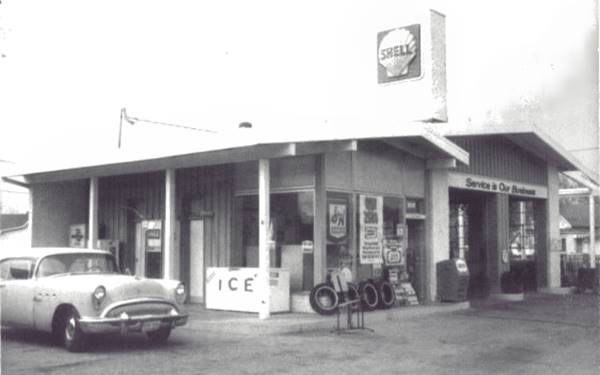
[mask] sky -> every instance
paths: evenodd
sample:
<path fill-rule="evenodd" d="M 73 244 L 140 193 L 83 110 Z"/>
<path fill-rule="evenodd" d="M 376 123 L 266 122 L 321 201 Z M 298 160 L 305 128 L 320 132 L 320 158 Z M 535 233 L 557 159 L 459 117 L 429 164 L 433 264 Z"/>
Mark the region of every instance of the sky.
<path fill-rule="evenodd" d="M 401 97 L 398 107 L 390 108 L 391 95 L 382 100 L 382 88 L 376 83 L 376 32 L 403 25 L 422 10 L 424 1 L 202 1 L 162 1 L 0 0 L 0 159 L 36 166 L 57 159 L 78 159 L 91 154 L 114 154 L 118 147 L 121 108 L 137 118 L 223 132 L 234 131 L 241 121 L 250 121 L 256 129 L 281 131 L 306 124 L 306 131 L 316 131 L 333 118 L 342 133 L 345 119 L 361 118 L 367 124 L 383 116 L 408 116 L 422 101 Z M 427 4 L 446 15 L 448 103 L 448 123 L 458 126 L 484 127 L 494 124 L 535 124 L 591 168 L 598 172 L 598 37 L 596 0 L 487 0 L 455 0 L 451 2 L 431 1 Z M 173 149 L 210 139 L 210 133 L 141 123 L 122 125 L 122 150 Z"/>

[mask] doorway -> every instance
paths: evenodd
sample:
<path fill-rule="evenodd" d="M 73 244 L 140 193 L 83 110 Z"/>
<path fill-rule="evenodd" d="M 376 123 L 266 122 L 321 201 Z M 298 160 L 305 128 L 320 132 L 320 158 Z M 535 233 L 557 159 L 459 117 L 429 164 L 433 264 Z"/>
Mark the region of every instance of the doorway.
<path fill-rule="evenodd" d="M 425 251 L 425 221 L 421 219 L 406 219 L 407 231 L 407 243 L 406 258 L 407 272 L 409 276 L 409 280 L 415 291 L 419 300 L 423 300 L 426 296 L 424 279 L 425 271 L 425 261 L 424 257 Z"/>
<path fill-rule="evenodd" d="M 449 225 L 450 245 L 450 258 L 460 258 L 466 261 L 469 272 L 469 282 L 467 295 L 469 299 L 485 298 L 489 293 L 489 282 L 487 274 L 487 256 L 485 218 L 484 219 L 486 197 L 485 193 L 455 189 L 450 189 Z"/>
<path fill-rule="evenodd" d="M 205 273 L 204 250 L 204 220 L 200 219 L 193 219 L 189 221 L 190 229 L 189 235 L 190 257 L 190 302 L 195 303 L 204 303 L 204 277 Z"/>

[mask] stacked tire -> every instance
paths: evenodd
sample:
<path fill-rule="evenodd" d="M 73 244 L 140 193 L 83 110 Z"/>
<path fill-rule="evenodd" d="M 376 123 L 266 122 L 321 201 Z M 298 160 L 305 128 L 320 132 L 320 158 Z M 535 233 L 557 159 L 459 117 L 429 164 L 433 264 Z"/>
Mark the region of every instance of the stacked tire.
<path fill-rule="evenodd" d="M 386 309 L 390 308 L 395 304 L 396 298 L 394 289 L 391 283 L 386 280 L 375 280 L 370 279 L 361 281 L 358 285 L 351 283 L 348 284 L 348 298 L 351 300 L 360 298 L 361 302 L 362 311 L 369 311 L 377 309 Z M 332 315 L 336 313 L 339 303 L 344 302 L 343 297 L 337 294 L 331 282 L 324 282 L 316 285 L 311 291 L 309 298 L 310 305 L 314 311 L 321 315 Z"/>
<path fill-rule="evenodd" d="M 309 301 L 314 311 L 321 315 L 330 315 L 335 314 L 338 308 L 339 298 L 333 286 L 329 283 L 319 283 L 312 289 L 309 297 Z"/>

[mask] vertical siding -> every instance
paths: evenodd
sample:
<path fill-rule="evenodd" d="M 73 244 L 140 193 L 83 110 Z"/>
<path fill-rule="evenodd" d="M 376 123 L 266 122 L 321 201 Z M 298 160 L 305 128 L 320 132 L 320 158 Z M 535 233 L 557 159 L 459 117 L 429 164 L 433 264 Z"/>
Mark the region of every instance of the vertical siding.
<path fill-rule="evenodd" d="M 516 145 L 507 139 L 500 136 L 468 136 L 463 137 L 448 137 L 454 142 L 470 153 L 470 166 L 458 165 L 457 171 L 466 173 L 470 173 L 497 178 L 508 179 L 521 182 L 542 185 L 547 185 L 547 176 L 546 163 L 541 159 Z"/>
<path fill-rule="evenodd" d="M 120 240 L 121 246 L 123 267 L 134 269 L 135 263 L 134 231 L 136 222 L 143 219 L 152 220 L 164 220 L 164 199 L 165 195 L 164 186 L 164 172 L 152 172 L 140 174 L 104 177 L 99 179 L 99 190 L 98 199 L 99 203 L 98 214 L 99 232 L 100 238 L 106 238 Z"/>
<path fill-rule="evenodd" d="M 216 166 L 193 168 L 178 170 L 176 178 L 179 216 L 183 226 L 189 225 L 188 221 L 190 217 L 204 216 L 204 236 L 205 263 L 207 267 L 214 266 L 230 266 L 230 260 L 233 193 L 233 168 L 230 164 L 222 166 Z M 189 240 L 182 238 L 182 259 L 189 259 Z M 200 202 L 200 206 L 191 207 L 193 202 Z M 182 264 L 182 270 L 188 265 Z"/>

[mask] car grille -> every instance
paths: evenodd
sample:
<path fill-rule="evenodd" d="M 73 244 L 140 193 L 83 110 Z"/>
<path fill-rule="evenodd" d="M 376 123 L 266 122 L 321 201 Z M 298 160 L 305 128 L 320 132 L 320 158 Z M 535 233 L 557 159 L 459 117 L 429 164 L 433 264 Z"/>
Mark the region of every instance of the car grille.
<path fill-rule="evenodd" d="M 108 312 L 106 316 L 110 318 L 111 317 L 119 317 L 121 313 L 126 312 L 130 316 L 150 315 L 163 314 L 167 314 L 171 311 L 173 307 L 169 304 L 156 302 L 144 302 L 140 303 L 134 303 L 116 307 Z"/>

